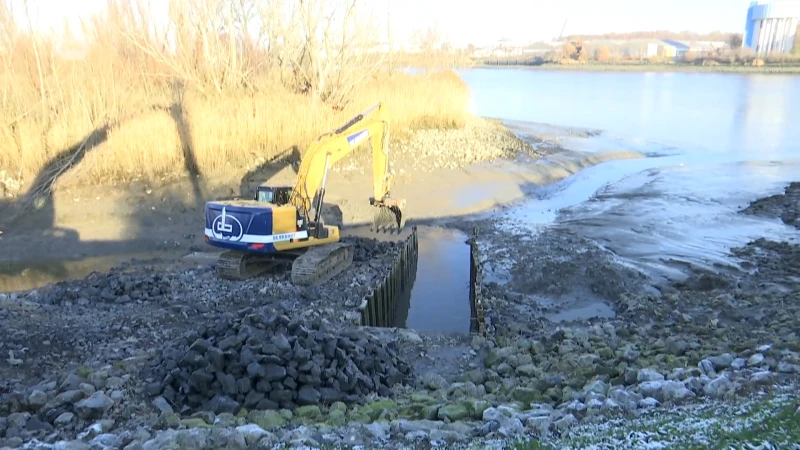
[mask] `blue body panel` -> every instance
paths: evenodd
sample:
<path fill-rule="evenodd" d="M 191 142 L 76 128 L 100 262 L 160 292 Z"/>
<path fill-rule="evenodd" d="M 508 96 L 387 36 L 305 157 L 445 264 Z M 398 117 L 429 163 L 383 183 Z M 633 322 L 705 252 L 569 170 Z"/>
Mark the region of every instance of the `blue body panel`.
<path fill-rule="evenodd" d="M 270 253 L 277 252 L 272 243 L 263 243 L 263 246 L 256 248 L 251 247 L 261 237 L 273 235 L 273 219 L 272 210 L 267 207 L 251 207 L 212 202 L 207 202 L 205 208 L 205 234 L 209 245 L 230 250 L 249 251 L 253 252 Z"/>

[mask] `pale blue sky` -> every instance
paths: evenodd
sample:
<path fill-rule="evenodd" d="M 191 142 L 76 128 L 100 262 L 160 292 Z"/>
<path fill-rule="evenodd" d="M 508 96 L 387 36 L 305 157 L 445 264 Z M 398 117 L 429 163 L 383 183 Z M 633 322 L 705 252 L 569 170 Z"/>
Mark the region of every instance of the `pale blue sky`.
<path fill-rule="evenodd" d="M 751 0 L 440 0 L 367 0 L 384 21 L 388 4 L 390 8 L 394 33 L 397 37 L 408 36 L 415 30 L 436 23 L 453 41 L 479 43 L 494 41 L 503 37 L 526 40 L 546 40 L 558 35 L 565 20 L 568 19 L 565 34 L 592 34 L 608 32 L 644 31 L 661 29 L 678 31 L 685 30 L 704 32 L 717 30 L 739 32 L 743 31 L 747 8 Z M 28 0 L 39 27 L 57 26 L 66 18 L 72 21 L 81 15 L 96 11 L 104 5 L 105 0 Z M 14 4 L 21 5 L 21 0 L 15 0 Z"/>

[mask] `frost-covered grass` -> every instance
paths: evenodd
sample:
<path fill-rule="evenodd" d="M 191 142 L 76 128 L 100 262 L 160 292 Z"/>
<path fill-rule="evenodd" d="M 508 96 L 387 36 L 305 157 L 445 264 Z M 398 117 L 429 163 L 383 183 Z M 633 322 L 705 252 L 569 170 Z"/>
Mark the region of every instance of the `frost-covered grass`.
<path fill-rule="evenodd" d="M 670 410 L 656 410 L 632 420 L 618 419 L 592 424 L 585 424 L 572 429 L 569 434 L 560 439 L 549 439 L 519 442 L 514 445 L 515 450 L 586 449 L 680 449 L 684 450 L 711 449 L 800 449 L 800 398 L 797 394 L 796 387 L 781 389 L 769 394 L 763 393 L 746 400 L 734 403 L 711 403 L 674 408 Z"/>

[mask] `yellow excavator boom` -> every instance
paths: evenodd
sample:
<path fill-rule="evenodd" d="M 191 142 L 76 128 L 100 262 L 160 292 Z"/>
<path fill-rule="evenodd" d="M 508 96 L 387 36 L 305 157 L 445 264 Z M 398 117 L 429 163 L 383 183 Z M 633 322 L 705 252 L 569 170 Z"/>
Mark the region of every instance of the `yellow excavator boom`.
<path fill-rule="evenodd" d="M 318 220 L 324 194 L 328 171 L 332 165 L 341 160 L 365 141 L 369 139 L 372 152 L 373 191 L 370 203 L 382 209 L 386 208 L 393 214 L 398 228 L 402 226 L 402 209 L 404 202 L 391 199 L 390 194 L 393 178 L 389 163 L 388 145 L 389 139 L 389 115 L 382 103 L 378 103 L 350 120 L 347 124 L 332 132 L 324 134 L 311 144 L 304 155 L 299 168 L 296 181 L 289 200 L 307 216 L 312 208 L 315 197 L 317 202 L 317 217 L 314 221 Z M 378 215 L 385 215 L 385 211 L 379 210 Z"/>

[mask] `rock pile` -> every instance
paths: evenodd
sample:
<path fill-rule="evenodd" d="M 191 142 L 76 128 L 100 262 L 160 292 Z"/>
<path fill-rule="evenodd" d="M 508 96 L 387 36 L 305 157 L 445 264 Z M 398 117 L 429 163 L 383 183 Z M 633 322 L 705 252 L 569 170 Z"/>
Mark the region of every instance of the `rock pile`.
<path fill-rule="evenodd" d="M 464 167 L 474 163 L 493 161 L 504 158 L 512 158 L 520 154 L 535 156 L 541 155 L 530 142 L 519 137 L 499 121 L 470 115 L 462 128 L 442 129 L 418 129 L 392 140 L 390 144 L 393 166 L 401 172 L 416 173 L 445 168 L 451 169 Z M 371 160 L 368 153 L 351 154 L 347 163 L 340 163 L 330 169 L 334 172 L 349 172 L 354 171 L 364 173 L 371 170 Z"/>
<path fill-rule="evenodd" d="M 57 438 L 59 432 L 66 432 L 79 430 L 98 420 L 107 426 L 106 414 L 113 414 L 126 395 L 125 390 L 130 381 L 130 376 L 116 377 L 104 371 L 91 372 L 85 371 L 81 373 L 74 372 L 62 377 L 48 379 L 27 388 L 3 388 L 9 391 L 0 395 L 0 439 L 0 448 L 17 446 L 35 437 L 42 438 L 49 435 L 51 439 Z"/>
<path fill-rule="evenodd" d="M 55 305 L 70 304 L 88 305 L 100 302 L 120 304 L 138 301 L 150 301 L 159 298 L 172 291 L 172 286 L 176 281 L 174 276 L 166 273 L 125 273 L 119 270 L 113 270 L 107 273 L 93 273 L 85 279 L 61 282 L 40 291 L 37 299 L 38 303 Z"/>
<path fill-rule="evenodd" d="M 387 267 L 389 267 L 394 257 L 403 247 L 403 240 L 383 241 L 372 238 L 367 238 L 348 236 L 341 239 L 342 242 L 351 243 L 354 247 L 354 263 L 365 262 L 375 264 L 385 262 Z"/>
<path fill-rule="evenodd" d="M 399 165 L 407 170 L 426 171 L 441 168 L 459 168 L 474 163 L 513 157 L 522 152 L 532 154 L 536 153 L 530 143 L 522 139 L 497 121 L 476 117 L 470 117 L 463 128 L 454 130 L 424 129 L 414 131 L 409 139 L 397 141 L 395 152 L 404 164 Z"/>
<path fill-rule="evenodd" d="M 220 321 L 200 333 L 189 332 L 180 339 L 177 346 L 166 348 L 151 369 L 152 376 L 147 391 L 152 396 L 162 396 L 171 403 L 181 405 L 184 411 L 204 410 L 216 413 L 237 413 L 241 407 L 261 410 L 290 409 L 297 405 L 331 404 L 337 401 L 356 402 L 371 393 L 387 396 L 392 386 L 410 380 L 411 367 L 399 359 L 393 346 L 385 346 L 365 332 L 354 330 L 335 335 L 317 323 L 309 325 L 281 314 L 260 314 L 249 311 L 241 317 L 230 321 Z"/>

